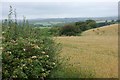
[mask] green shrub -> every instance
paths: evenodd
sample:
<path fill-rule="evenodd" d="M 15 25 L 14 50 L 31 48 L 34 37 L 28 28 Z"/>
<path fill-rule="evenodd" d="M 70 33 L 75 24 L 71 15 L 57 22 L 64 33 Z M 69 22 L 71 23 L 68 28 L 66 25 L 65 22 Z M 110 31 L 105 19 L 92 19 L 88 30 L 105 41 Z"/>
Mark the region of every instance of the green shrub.
<path fill-rule="evenodd" d="M 66 25 L 62 27 L 60 31 L 60 35 L 72 36 L 73 34 L 73 36 L 77 35 L 80 31 L 79 27 L 71 25 Z"/>
<path fill-rule="evenodd" d="M 51 35 L 55 36 L 59 36 L 60 28 L 58 27 L 52 27 L 52 29 L 51 27 L 49 31 Z"/>
<path fill-rule="evenodd" d="M 56 68 L 58 64 L 57 57 L 57 53 L 59 45 L 55 43 L 51 37 L 47 37 L 40 33 L 39 31 L 40 30 L 33 27 L 29 27 L 31 26 L 27 23 L 26 24 L 26 20 L 24 18 L 23 23 L 24 25 L 22 26 L 12 20 L 11 17 L 12 14 L 8 15 L 10 16 L 7 21 L 3 21 L 3 26 L 2 24 L 3 29 L 2 34 L 2 49 L 2 77 L 3 79 L 18 78 L 28 78 L 26 79 L 32 78 L 36 78 L 43 79 L 49 76 L 52 71 Z M 10 13 L 12 13 L 12 7 L 10 7 L 11 9 Z"/>
<path fill-rule="evenodd" d="M 81 31 L 84 31 L 90 29 L 98 27 L 97 26 L 96 21 L 92 20 L 87 20 L 84 22 L 77 22 L 76 21 L 75 26 L 78 26 Z"/>

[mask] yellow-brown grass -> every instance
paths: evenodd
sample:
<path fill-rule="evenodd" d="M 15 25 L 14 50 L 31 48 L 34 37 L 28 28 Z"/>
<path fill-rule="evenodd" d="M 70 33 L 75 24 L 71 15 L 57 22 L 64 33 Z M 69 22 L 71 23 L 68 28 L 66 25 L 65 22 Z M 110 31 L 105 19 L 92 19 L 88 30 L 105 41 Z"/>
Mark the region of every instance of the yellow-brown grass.
<path fill-rule="evenodd" d="M 58 37 L 57 36 L 56 41 L 61 43 L 63 48 L 60 54 L 60 58 L 64 58 L 65 59 L 62 67 L 65 74 L 67 74 L 68 75 L 63 77 L 70 77 L 71 74 L 71 77 L 79 77 L 77 78 L 85 77 L 102 78 L 117 78 L 118 76 L 118 39 L 117 35 L 118 31 L 118 27 L 116 23 L 115 25 L 112 25 L 104 27 L 89 30 L 82 33 L 82 36 L 62 37 Z M 95 31 L 99 32 L 99 34 L 98 35 Z"/>
<path fill-rule="evenodd" d="M 84 36 L 91 36 L 89 35 L 94 36 L 96 35 L 99 36 L 97 35 L 102 36 L 117 36 L 118 34 L 118 24 L 114 24 L 114 25 L 103 26 L 103 27 L 92 29 L 86 31 L 81 34 Z"/>

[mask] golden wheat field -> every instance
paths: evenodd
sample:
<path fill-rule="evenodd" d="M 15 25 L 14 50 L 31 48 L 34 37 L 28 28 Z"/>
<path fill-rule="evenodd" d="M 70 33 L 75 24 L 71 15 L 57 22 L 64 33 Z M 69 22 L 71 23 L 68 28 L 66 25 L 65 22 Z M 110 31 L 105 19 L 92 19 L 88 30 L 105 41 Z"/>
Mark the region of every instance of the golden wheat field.
<path fill-rule="evenodd" d="M 97 28 L 86 31 L 82 33 L 82 36 L 78 36 L 64 37 L 56 37 L 55 40 L 60 43 L 61 43 L 62 47 L 62 50 L 59 55 L 61 56 L 59 58 L 63 60 L 62 69 L 61 67 L 61 72 L 59 71 L 55 73 L 60 73 L 60 74 L 56 76 L 61 77 L 71 77 L 84 78 L 88 78 L 92 77 L 93 78 L 117 78 L 118 76 L 118 34 L 118 24 L 114 24 L 114 25 L 105 26 L 100 28 Z"/>

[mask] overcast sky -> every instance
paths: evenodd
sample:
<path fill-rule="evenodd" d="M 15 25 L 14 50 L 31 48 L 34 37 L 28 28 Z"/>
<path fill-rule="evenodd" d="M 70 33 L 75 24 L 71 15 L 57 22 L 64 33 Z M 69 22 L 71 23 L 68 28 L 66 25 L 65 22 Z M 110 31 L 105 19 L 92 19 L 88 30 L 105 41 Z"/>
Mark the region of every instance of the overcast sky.
<path fill-rule="evenodd" d="M 30 1 L 26 0 L 2 0 L 2 17 L 5 18 L 6 18 L 9 11 L 9 6 L 12 5 L 14 9 L 15 7 L 16 9 L 18 18 L 22 18 L 24 14 L 24 16 L 28 17 L 26 18 L 58 18 L 75 17 L 104 17 L 113 16 L 117 16 L 118 10 L 118 0 L 98 0 L 100 1 L 96 0 L 97 1 L 93 0 L 81 0 L 83 1 L 77 0 L 28 0 Z"/>

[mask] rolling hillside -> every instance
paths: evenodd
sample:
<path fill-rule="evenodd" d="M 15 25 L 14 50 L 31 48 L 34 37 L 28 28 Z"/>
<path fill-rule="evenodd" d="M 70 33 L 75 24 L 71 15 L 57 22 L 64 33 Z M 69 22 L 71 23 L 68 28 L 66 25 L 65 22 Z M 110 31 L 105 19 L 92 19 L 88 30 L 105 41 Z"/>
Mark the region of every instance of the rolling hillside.
<path fill-rule="evenodd" d="M 60 59 L 63 60 L 62 68 L 54 73 L 54 76 L 59 77 L 65 78 L 69 77 L 74 78 L 91 78 L 89 77 L 96 78 L 117 78 L 118 76 L 118 39 L 117 35 L 118 31 L 118 27 L 117 24 L 113 24 L 115 25 L 106 26 L 99 28 L 89 30 L 82 33 L 82 36 L 61 37 L 57 37 L 56 40 L 57 42 L 61 43 L 63 47 L 61 52 L 60 55 Z"/>
<path fill-rule="evenodd" d="M 105 36 L 117 36 L 118 34 L 118 24 L 114 24 L 112 25 L 104 26 L 99 28 L 91 29 L 86 31 L 81 34 L 84 36 L 91 36 L 89 35 L 93 36 L 97 35 L 98 37 L 98 35 Z"/>

